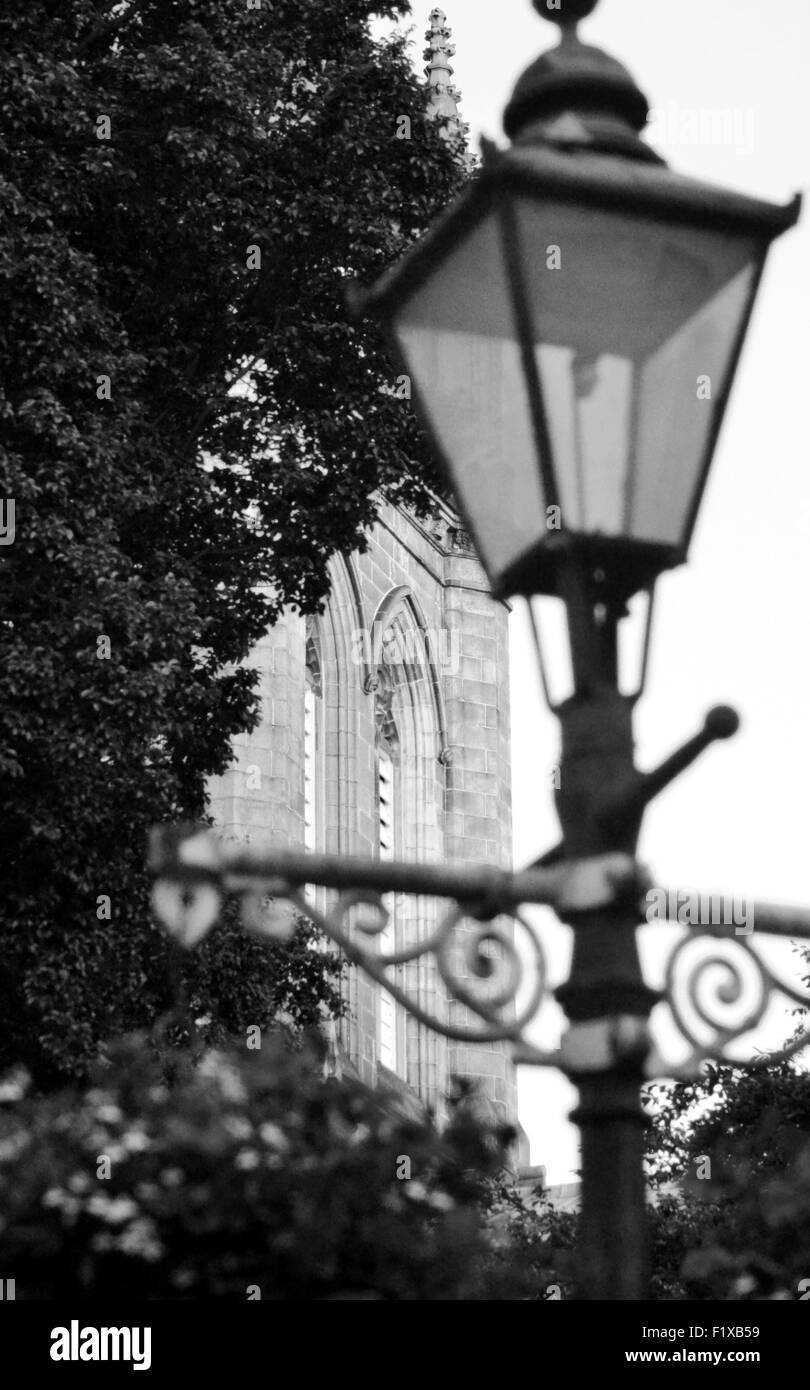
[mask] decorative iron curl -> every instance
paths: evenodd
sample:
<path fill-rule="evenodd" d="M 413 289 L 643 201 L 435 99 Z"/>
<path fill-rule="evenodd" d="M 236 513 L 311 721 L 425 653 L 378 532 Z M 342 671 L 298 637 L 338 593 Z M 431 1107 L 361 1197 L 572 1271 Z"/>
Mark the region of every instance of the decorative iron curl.
<path fill-rule="evenodd" d="M 349 960 L 377 982 L 417 1021 L 452 1040 L 472 1043 L 507 1041 L 532 1052 L 537 1062 L 557 1063 L 557 1054 L 542 1054 L 526 1040 L 522 1031 L 534 1017 L 548 991 L 547 959 L 538 935 L 519 908 L 508 913 L 524 933 L 528 959 L 525 963 L 508 931 L 491 920 L 476 920 L 472 905 L 453 904 L 433 932 L 412 946 L 393 952 L 373 952 L 363 948 L 356 937 L 378 937 L 386 927 L 390 915 L 380 895 L 368 889 L 343 892 L 332 910 L 324 914 L 291 883 L 283 891 L 285 896 L 339 946 Z M 438 972 L 452 1000 L 467 1007 L 483 1021 L 484 1026 L 454 1024 L 433 1015 L 392 978 L 389 970 L 431 954 L 435 956 Z M 359 906 L 371 907 L 376 916 L 348 925 L 349 914 Z M 469 980 L 492 980 L 494 975 L 501 978 L 485 999 Z M 528 996 L 517 1011 L 518 995 L 528 976 Z M 456 931 L 466 919 L 474 925 L 462 934 Z M 485 948 L 494 944 L 499 956 L 493 957 Z M 508 1017 L 504 1012 L 514 1005 L 516 1011 Z"/>
<path fill-rule="evenodd" d="M 693 1075 L 703 1062 L 713 1061 L 750 1068 L 762 1068 L 786 1059 L 810 1044 L 810 1030 L 803 1031 L 787 1045 L 775 1051 L 762 1053 L 753 1058 L 735 1059 L 727 1050 L 730 1045 L 752 1031 L 761 1023 L 774 996 L 780 995 L 806 1006 L 810 1001 L 807 995 L 777 977 L 748 942 L 719 931 L 691 931 L 678 942 L 669 957 L 666 973 L 666 1000 L 676 1027 L 692 1049 L 687 1059 L 668 1074 Z M 711 1043 L 703 1042 L 690 1024 L 683 1005 L 684 996 L 696 1018 L 716 1035 Z M 724 1025 L 717 1013 L 721 1007 L 741 1004 L 745 1012 L 732 1026 Z M 687 956 L 691 949 L 708 940 L 715 943 L 714 949 L 689 964 Z M 713 994 L 707 994 L 706 983 L 713 988 Z M 750 1002 L 746 1005 L 746 988 Z"/>

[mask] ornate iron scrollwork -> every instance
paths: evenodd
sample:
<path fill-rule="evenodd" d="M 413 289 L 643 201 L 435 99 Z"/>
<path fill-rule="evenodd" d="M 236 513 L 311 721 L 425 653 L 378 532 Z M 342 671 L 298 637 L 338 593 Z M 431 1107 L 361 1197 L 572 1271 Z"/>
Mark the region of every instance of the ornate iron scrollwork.
<path fill-rule="evenodd" d="M 408 948 L 388 953 L 369 950 L 357 937 L 375 938 L 383 932 L 390 916 L 380 894 L 366 889 L 343 892 L 332 910 L 323 914 L 297 889 L 287 889 L 289 899 L 344 951 L 348 959 L 381 985 L 419 1022 L 451 1039 L 473 1043 L 507 1040 L 528 1046 L 522 1032 L 537 1013 L 547 992 L 547 959 L 538 935 L 519 908 L 507 914 L 521 929 L 526 955 L 522 956 L 509 931 L 494 918 L 482 921 L 472 916 L 472 908 L 456 903 L 448 908 L 437 927 L 428 936 Z M 395 968 L 431 954 L 450 998 L 465 1006 L 482 1020 L 483 1027 L 456 1025 L 426 1011 L 391 975 Z M 374 910 L 373 919 L 366 915 L 352 925 L 348 918 L 360 906 Z M 520 990 L 527 990 L 526 1000 L 517 1007 Z M 458 931 L 466 921 L 471 924 L 465 931 Z"/>
<path fill-rule="evenodd" d="M 641 1045 L 633 1016 L 610 1017 L 570 1031 L 559 1050 L 537 1048 L 526 1033 L 550 994 L 547 957 L 542 940 L 523 909 L 532 903 L 553 906 L 563 923 L 621 899 L 637 903 L 642 925 L 641 897 L 649 880 L 629 856 L 614 854 L 511 873 L 488 867 L 418 865 L 223 847 L 209 830 L 167 826 L 153 835 L 151 862 L 156 877 L 152 905 L 163 924 L 184 947 L 193 948 L 214 924 L 226 895 L 240 897 L 245 929 L 273 939 L 290 936 L 297 911 L 311 918 L 348 959 L 382 987 L 418 1022 L 451 1039 L 468 1043 L 509 1042 L 516 1063 L 557 1066 L 572 1073 L 607 1067 L 632 1035 L 633 1048 Z M 809 996 L 780 978 L 733 926 L 689 927 L 668 954 L 664 999 L 674 1025 L 691 1050 L 685 1062 L 670 1065 L 651 1051 L 647 1071 L 650 1078 L 695 1076 L 708 1060 L 759 1067 L 796 1053 L 810 1043 L 810 1028 L 777 1051 L 741 1060 L 729 1049 L 761 1024 L 775 996 L 806 1006 Z M 446 901 L 439 923 L 412 945 L 395 951 L 380 951 L 375 943 L 390 920 L 384 894 L 403 893 Z M 399 968 L 430 955 L 450 1001 L 463 1006 L 477 1021 L 448 1019 L 428 1010 L 401 982 Z M 754 904 L 758 935 L 810 939 L 810 912 Z M 318 884 L 339 894 L 333 906 L 323 911 L 303 892 L 306 884 Z"/>
<path fill-rule="evenodd" d="M 807 1007 L 810 999 L 793 985 L 778 978 L 746 938 L 715 928 L 689 929 L 670 953 L 666 969 L 665 997 L 673 1022 L 691 1050 L 687 1060 L 677 1068 L 678 1073 L 694 1075 L 703 1063 L 710 1060 L 753 1067 L 762 1067 L 796 1054 L 810 1043 L 810 1030 L 801 1030 L 785 1047 L 740 1060 L 730 1050 L 733 1044 L 754 1031 L 763 1021 L 776 996 Z M 799 938 L 807 934 L 797 923 L 796 934 Z"/>

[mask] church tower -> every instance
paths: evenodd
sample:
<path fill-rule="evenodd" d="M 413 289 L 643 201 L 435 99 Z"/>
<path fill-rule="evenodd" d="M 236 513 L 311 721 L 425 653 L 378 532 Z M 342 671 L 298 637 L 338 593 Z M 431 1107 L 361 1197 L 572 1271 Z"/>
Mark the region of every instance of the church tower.
<path fill-rule="evenodd" d="M 247 663 L 260 671 L 261 722 L 255 731 L 236 740 L 232 768 L 211 783 L 210 806 L 220 826 L 236 839 L 269 838 L 278 846 L 337 854 L 511 866 L 511 793 L 508 610 L 490 596 L 485 576 L 455 513 L 439 498 L 429 523 L 382 501 L 364 554 L 336 555 L 330 563 L 331 591 L 323 615 L 308 618 L 287 610 L 260 642 Z M 516 1084 L 513 1066 L 504 1044 L 471 1045 L 450 1041 L 421 1025 L 360 971 L 351 970 L 347 986 L 349 1015 L 339 1026 L 336 1067 L 355 1072 L 372 1085 L 382 1080 L 400 1090 L 405 1103 L 428 1105 L 441 1116 L 453 1075 L 475 1079 L 485 1107 L 502 1119 L 516 1120 Z M 444 12 L 434 9 L 427 36 L 428 109 L 450 135 L 465 137 L 449 60 L 453 52 Z M 427 936 L 452 904 L 395 896 L 381 947 L 400 950 Z M 398 984 L 432 1016 L 463 1026 L 465 1009 L 448 998 L 434 961 L 425 958 L 399 967 Z"/>

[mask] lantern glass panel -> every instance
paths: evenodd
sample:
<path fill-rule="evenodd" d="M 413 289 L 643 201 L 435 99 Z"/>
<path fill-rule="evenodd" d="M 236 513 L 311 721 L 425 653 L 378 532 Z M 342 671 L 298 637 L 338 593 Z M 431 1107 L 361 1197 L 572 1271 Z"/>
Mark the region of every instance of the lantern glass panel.
<path fill-rule="evenodd" d="M 445 458 L 452 486 L 491 578 L 503 572 L 516 557 L 532 547 L 544 531 L 546 502 L 541 483 L 525 376 L 496 215 L 491 213 L 452 248 L 421 288 L 411 295 L 394 316 L 394 331 L 435 436 Z"/>
<path fill-rule="evenodd" d="M 671 545 L 682 545 L 702 476 L 716 410 L 727 388 L 739 336 L 756 279 L 760 247 L 753 237 L 590 207 L 520 197 L 516 206 L 523 288 L 530 306 L 535 358 L 542 391 L 564 528 L 573 532 Z"/>
<path fill-rule="evenodd" d="M 689 518 L 718 398 L 727 388 L 736 338 L 754 288 L 756 265 L 748 264 L 714 295 L 713 299 L 686 322 L 646 361 L 640 373 L 637 432 L 634 455 L 644 463 L 634 463 L 630 471 L 633 486 L 627 520 L 630 533 L 641 537 L 653 536 L 674 544 L 689 541 L 683 534 L 684 518 Z"/>

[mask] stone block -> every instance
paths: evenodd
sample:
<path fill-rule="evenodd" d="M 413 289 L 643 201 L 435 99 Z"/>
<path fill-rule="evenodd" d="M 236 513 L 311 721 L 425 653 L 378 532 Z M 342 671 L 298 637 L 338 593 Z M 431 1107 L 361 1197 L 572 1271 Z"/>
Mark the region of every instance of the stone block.
<path fill-rule="evenodd" d="M 500 828 L 497 823 L 497 819 L 484 816 L 464 814 L 464 837 L 488 839 L 497 836 Z"/>
<path fill-rule="evenodd" d="M 449 862 L 460 863 L 468 863 L 489 859 L 486 850 L 486 840 L 482 838 L 474 838 L 466 834 L 462 836 L 447 836 L 447 857 Z"/>
<path fill-rule="evenodd" d="M 460 771 L 463 790 L 467 792 L 475 792 L 490 796 L 498 794 L 498 777 L 492 773 L 463 767 Z"/>
<path fill-rule="evenodd" d="M 486 631 L 477 631 L 484 625 L 477 622 L 472 625 L 473 630 L 465 630 L 463 641 L 463 651 L 465 656 L 476 657 L 480 659 L 486 659 L 491 662 L 495 662 L 497 650 L 497 641 L 491 634 L 491 624 Z"/>
<path fill-rule="evenodd" d="M 466 778 L 471 772 L 484 773 L 487 769 L 487 761 L 490 756 L 484 747 L 470 743 L 458 748 L 454 748 L 453 757 L 453 767 L 463 771 Z"/>
<path fill-rule="evenodd" d="M 462 685 L 462 695 L 463 699 L 482 706 L 497 705 L 498 695 L 498 689 L 496 685 L 479 681 L 464 679 Z"/>
<path fill-rule="evenodd" d="M 465 791 L 453 794 L 453 810 L 465 812 L 465 821 L 470 816 L 484 817 L 487 813 L 484 793 L 472 791 Z"/>

